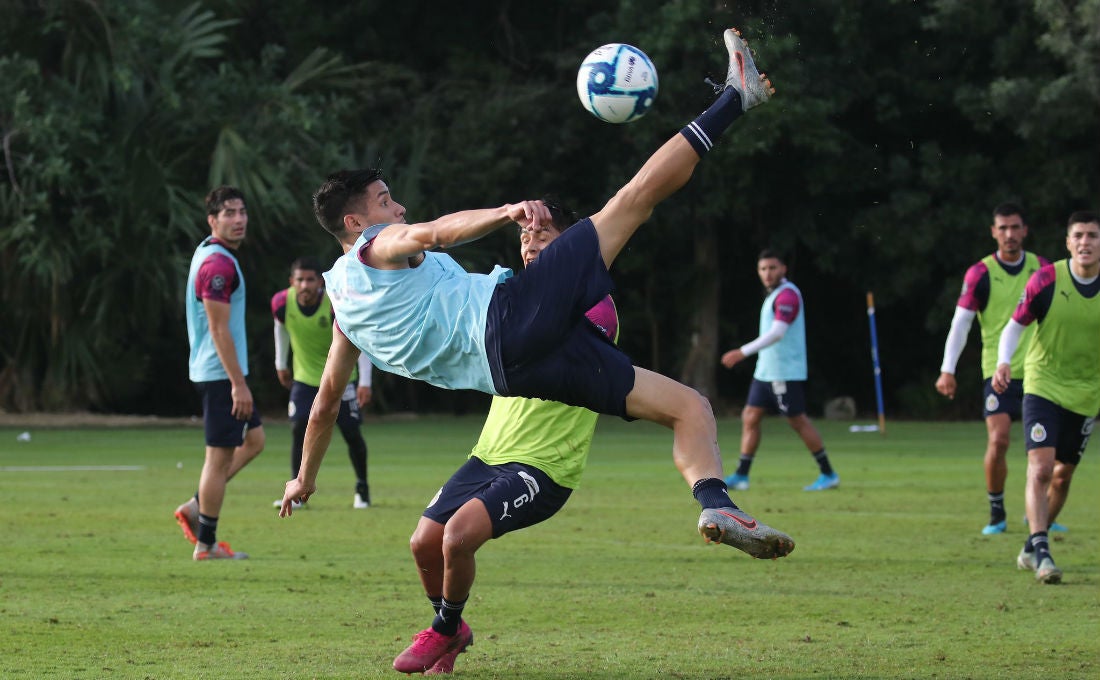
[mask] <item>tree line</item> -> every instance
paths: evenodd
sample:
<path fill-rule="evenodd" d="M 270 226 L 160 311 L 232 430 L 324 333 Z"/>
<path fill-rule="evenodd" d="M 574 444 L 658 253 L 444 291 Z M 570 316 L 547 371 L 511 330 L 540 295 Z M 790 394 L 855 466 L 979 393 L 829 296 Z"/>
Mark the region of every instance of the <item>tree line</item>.
<path fill-rule="evenodd" d="M 251 214 L 248 238 L 240 253 L 249 288 L 250 381 L 265 412 L 278 413 L 286 399 L 274 376 L 269 297 L 286 283 L 288 264 L 303 253 L 334 259 L 339 251 L 309 213 L 310 194 L 328 172 L 342 167 L 381 166 L 412 221 L 551 193 L 584 215 L 596 211 L 656 147 L 707 106 L 726 66 L 720 31 L 733 24 L 742 29 L 780 92 L 737 124 L 703 160 L 689 186 L 660 207 L 615 265 L 624 348 L 638 363 L 689 382 L 721 405 L 741 401 L 751 370 L 719 368 L 719 353 L 754 338 L 762 293 L 755 274 L 756 253 L 768 246 L 784 253 L 807 304 L 811 408 L 836 395 L 853 395 L 864 412 L 874 408 L 864 293 L 875 292 L 888 412 L 905 417 L 976 416 L 979 390 L 976 338 L 960 363 L 960 398 L 945 405 L 932 388 L 963 270 L 995 247 L 988 230 L 994 204 L 1010 199 L 1025 205 L 1031 230 L 1029 248 L 1051 259 L 1063 258 L 1064 219 L 1075 209 L 1100 207 L 1100 0 L 974 0 L 967 1 L 839 0 L 812 3 L 571 0 L 567 2 L 355 3 L 136 0 L 5 2 L 0 47 L 0 294 L 8 321 L 0 326 L 0 408 L 17 411 L 82 409 L 165 414 L 193 413 L 198 403 L 187 381 L 182 289 L 190 254 L 207 231 L 201 200 L 211 185 L 234 184 L 246 193 Z M 658 67 L 661 85 L 655 109 L 637 123 L 604 125 L 580 109 L 573 85 L 583 55 L 607 41 L 642 47 Z M 379 381 L 380 410 L 468 410 L 484 408 L 482 395 L 451 394 L 384 375 Z M 519 266 L 515 236 L 505 231 L 454 252 L 469 269 L 486 270 L 497 262 Z"/>

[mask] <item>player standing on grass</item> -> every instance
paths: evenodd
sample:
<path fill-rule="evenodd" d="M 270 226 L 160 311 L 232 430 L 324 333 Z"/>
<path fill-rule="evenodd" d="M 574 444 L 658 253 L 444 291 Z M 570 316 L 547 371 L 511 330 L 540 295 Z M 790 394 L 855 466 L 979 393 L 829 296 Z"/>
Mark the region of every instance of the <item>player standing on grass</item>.
<path fill-rule="evenodd" d="M 1051 557 L 1047 528 L 1060 512 L 1068 496 L 1072 476 L 1087 446 L 1100 405 L 1100 217 L 1094 212 L 1073 212 L 1068 221 L 1066 245 L 1071 257 L 1042 267 L 1027 283 L 1025 296 L 1001 334 L 993 386 L 998 393 L 1005 393 L 1013 378 L 1012 360 L 1025 328 L 1036 322 L 1036 329 L 1025 359 L 1023 410 L 1028 461 L 1025 498 L 1030 534 L 1016 561 L 1020 568 L 1033 570 L 1037 580 L 1044 583 L 1059 583 L 1063 574 Z"/>
<path fill-rule="evenodd" d="M 1009 446 L 1012 420 L 1020 418 L 1023 393 L 1024 357 L 1034 329 L 1026 331 L 1012 360 L 1013 379 L 1004 394 L 998 394 L 991 385 L 997 362 L 997 347 L 1000 335 L 1022 298 L 1028 279 L 1048 261 L 1022 249 L 1028 230 L 1022 209 L 1014 203 L 1002 203 L 994 208 L 991 233 L 997 244 L 997 251 L 971 266 L 966 272 L 946 343 L 940 375 L 935 384 L 936 390 L 949 399 L 954 399 L 957 387 L 955 371 L 973 320 L 978 317 L 982 339 L 983 413 L 987 428 L 987 445 L 984 458 L 985 477 L 990 508 L 990 521 L 981 531 L 985 535 L 1003 533 L 1007 527 L 1004 494 L 1007 472 L 1006 452 Z"/>
<path fill-rule="evenodd" d="M 333 318 L 331 304 L 324 292 L 321 263 L 315 258 L 303 257 L 292 263 L 289 287 L 276 293 L 270 302 L 274 319 L 275 365 L 279 382 L 290 391 L 288 414 L 291 424 L 291 477 L 296 477 L 299 471 L 308 416 L 318 389 L 332 337 Z M 361 433 L 362 418 L 359 411 L 371 401 L 371 365 L 365 355 L 361 355 L 356 370 L 343 395 L 336 423 L 348 447 L 348 454 L 357 479 L 352 508 L 366 510 L 371 502 L 367 475 L 367 445 Z M 293 374 L 288 366 L 287 357 L 288 349 L 292 352 Z M 281 499 L 275 502 L 275 507 L 281 507 Z"/>
<path fill-rule="evenodd" d="M 451 673 L 456 657 L 472 642 L 473 634 L 462 616 L 475 575 L 475 553 L 489 540 L 548 519 L 559 511 L 577 486 L 586 463 L 598 415 L 590 410 L 545 400 L 494 396 L 483 430 L 467 462 L 444 485 L 425 510 L 410 541 L 419 577 L 436 615 L 430 627 L 418 633 L 413 644 L 394 661 L 394 668 L 403 672 Z M 533 265 L 540 253 L 575 221 L 558 208 L 549 206 L 554 223 L 537 230 L 521 230 L 520 254 L 526 268 Z M 618 317 L 614 303 L 609 295 L 585 314 L 592 333 L 601 333 L 614 342 L 618 335 Z M 436 656 L 441 645 L 451 649 L 441 657 Z"/>
<path fill-rule="evenodd" d="M 212 190 L 206 198 L 207 220 L 212 234 L 198 246 L 191 263 L 185 291 L 186 317 L 190 347 L 189 376 L 202 398 L 206 448 L 197 495 L 177 508 L 175 516 L 186 538 L 194 544 L 193 560 L 244 559 L 248 554 L 232 551 L 228 543 L 216 541 L 216 534 L 227 482 L 263 450 L 265 439 L 261 418 L 246 381 L 248 362 L 245 326 L 245 281 L 235 253 L 245 238 L 248 216 L 243 194 L 236 188 L 223 186 Z"/>
<path fill-rule="evenodd" d="M 805 384 L 808 376 L 804 306 L 800 290 L 786 278 L 786 262 L 773 250 L 765 250 L 758 256 L 757 273 L 768 295 L 761 308 L 758 338 L 736 349 L 730 350 L 721 357 L 722 366 L 731 368 L 749 356 L 759 353 L 746 405 L 741 413 L 742 427 L 740 461 L 736 472 L 725 479 L 727 486 L 736 490 L 748 490 L 750 469 L 761 439 L 761 420 L 768 409 L 782 413 L 810 452 L 819 468 L 819 477 L 803 490 L 816 491 L 838 488 L 840 477 L 832 467 L 820 435 L 806 414 Z"/>
<path fill-rule="evenodd" d="M 287 483 L 281 515 L 290 515 L 292 501 L 305 501 L 314 492 L 317 470 L 331 436 L 338 398 L 361 348 L 380 368 L 452 389 L 475 389 L 496 395 L 544 398 L 628 418 L 645 418 L 673 429 L 673 459 L 703 509 L 697 526 L 705 539 L 727 543 L 761 559 L 787 556 L 795 545 L 790 537 L 755 520 L 731 502 L 723 481 L 715 421 L 708 403 L 697 392 L 666 377 L 635 366 L 606 338 L 592 332 L 584 314 L 611 291 L 608 267 L 655 206 L 688 181 L 695 166 L 719 136 L 743 112 L 766 101 L 772 92 L 769 80 L 758 73 L 747 45 L 733 29 L 723 34 L 730 60 L 727 80 L 713 105 L 659 149 L 599 212 L 571 227 L 539 256 L 538 264 L 516 274 L 498 267 L 489 275 L 468 274 L 448 256 L 433 251 L 471 241 L 512 222 L 535 231 L 551 222 L 546 206 L 537 201 L 456 213 L 422 224 L 393 223 L 394 203 L 376 172 L 344 172 L 332 175 L 313 198 L 320 223 L 340 241 L 346 253 L 325 277 L 341 333 L 336 335 L 307 430 L 300 475 Z M 440 658 L 462 642 L 454 635 L 436 649 Z"/>

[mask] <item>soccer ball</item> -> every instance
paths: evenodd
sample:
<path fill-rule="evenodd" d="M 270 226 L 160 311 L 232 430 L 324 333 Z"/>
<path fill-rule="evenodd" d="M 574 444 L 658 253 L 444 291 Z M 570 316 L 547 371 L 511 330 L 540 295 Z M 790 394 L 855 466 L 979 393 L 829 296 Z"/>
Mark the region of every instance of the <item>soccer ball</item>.
<path fill-rule="evenodd" d="M 578 95 L 584 108 L 600 120 L 615 124 L 631 122 L 643 116 L 652 107 L 658 91 L 658 77 L 654 65 L 644 52 L 628 44 L 612 43 L 602 46 L 591 52 L 583 61 L 577 75 L 577 87 Z"/>

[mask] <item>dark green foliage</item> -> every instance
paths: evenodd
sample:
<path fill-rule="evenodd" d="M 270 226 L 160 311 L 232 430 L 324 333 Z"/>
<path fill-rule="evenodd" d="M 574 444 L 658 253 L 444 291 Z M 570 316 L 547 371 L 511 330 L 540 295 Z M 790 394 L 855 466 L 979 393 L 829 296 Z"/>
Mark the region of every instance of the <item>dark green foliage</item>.
<path fill-rule="evenodd" d="M 0 34 L 0 127 L 4 165 L 0 177 L 0 284 L 8 321 L 0 332 L 0 407 L 24 410 L 86 408 L 185 413 L 193 407 L 184 369 L 186 348 L 180 297 L 187 259 L 206 229 L 199 201 L 210 185 L 228 181 L 245 189 L 252 217 L 242 259 L 249 280 L 252 387 L 268 410 L 280 410 L 284 394 L 272 378 L 268 296 L 285 283 L 287 263 L 306 252 L 332 258 L 338 251 L 309 215 L 309 196 L 323 175 L 342 166 L 379 165 L 414 222 L 462 208 L 484 207 L 552 192 L 586 215 L 597 210 L 657 146 L 710 103 L 706 76 L 720 81 L 726 73 L 719 32 L 731 24 L 743 28 L 780 95 L 734 126 L 682 191 L 659 208 L 615 266 L 625 348 L 638 363 L 684 379 L 714 399 L 740 401 L 751 371 L 719 369 L 718 353 L 755 337 L 760 294 L 754 255 L 767 245 L 784 251 L 807 301 L 811 359 L 811 404 L 849 393 L 867 410 L 873 398 L 863 295 L 875 290 L 888 409 L 910 416 L 943 413 L 930 393 L 964 267 L 994 248 L 987 229 L 993 204 L 1015 198 L 1030 211 L 1031 248 L 1055 260 L 1065 255 L 1060 229 L 1071 210 L 1095 206 L 1100 183 L 1100 0 L 744 2 L 735 4 L 657 1 L 524 3 L 501 0 L 472 3 L 178 2 L 57 2 L 6 4 Z M 627 126 L 604 125 L 581 111 L 573 91 L 578 59 L 600 43 L 629 41 L 649 53 L 661 76 L 657 106 L 645 119 Z M 448 394 L 383 376 L 378 403 L 383 409 L 482 408 L 481 396 Z M 455 252 L 466 266 L 483 271 L 496 262 L 515 264 L 516 239 L 506 231 Z M 960 365 L 960 399 L 946 408 L 953 416 L 976 412 L 977 379 L 967 377 L 977 349 L 970 346 Z"/>

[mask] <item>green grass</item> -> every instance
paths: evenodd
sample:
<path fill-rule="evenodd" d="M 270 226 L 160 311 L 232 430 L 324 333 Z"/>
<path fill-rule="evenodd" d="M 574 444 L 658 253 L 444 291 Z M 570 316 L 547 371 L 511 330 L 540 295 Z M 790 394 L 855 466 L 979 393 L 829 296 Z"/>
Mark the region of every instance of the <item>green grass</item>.
<path fill-rule="evenodd" d="M 500 678 L 929 678 L 1095 678 L 1100 671 L 1100 503 L 1100 471 L 1089 448 L 1060 521 L 1071 528 L 1052 548 L 1066 579 L 1062 586 L 1042 586 L 1013 565 L 1022 540 L 1024 454 L 1016 430 L 1007 495 L 1010 533 L 987 538 L 978 534 L 988 515 L 981 464 L 985 428 L 979 423 L 890 423 L 888 436 L 849 432 L 843 424 L 818 422 L 843 482 L 839 491 L 811 494 L 800 491 L 816 474 L 811 458 L 782 421 L 768 420 L 750 491 L 734 495 L 741 506 L 795 537 L 798 549 L 787 559 L 760 562 L 724 546 L 705 546 L 694 528 L 699 509 L 670 461 L 670 434 L 654 426 L 602 419 L 582 487 L 556 518 L 489 544 L 480 552 L 479 573 L 466 614 L 477 640 L 458 662 L 457 677 Z M 200 429 L 35 429 L 31 443 L 15 442 L 20 429 L 0 429 L 0 524 L 5 544 L 0 566 L 0 678 L 393 678 L 392 659 L 431 618 L 406 545 L 424 504 L 462 460 L 477 436 L 480 418 L 425 418 L 413 421 L 367 425 L 374 508 L 351 511 L 352 474 L 341 444 L 330 450 L 311 509 L 280 521 L 271 505 L 288 474 L 286 425 L 268 424 L 268 450 L 230 485 L 219 535 L 253 556 L 248 562 L 194 563 L 170 513 L 194 491 L 201 461 Z M 11 471 L 12 466 L 135 465 L 138 471 Z M 727 462 L 736 461 L 739 424 L 724 420 L 719 427 Z"/>

